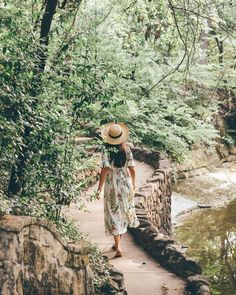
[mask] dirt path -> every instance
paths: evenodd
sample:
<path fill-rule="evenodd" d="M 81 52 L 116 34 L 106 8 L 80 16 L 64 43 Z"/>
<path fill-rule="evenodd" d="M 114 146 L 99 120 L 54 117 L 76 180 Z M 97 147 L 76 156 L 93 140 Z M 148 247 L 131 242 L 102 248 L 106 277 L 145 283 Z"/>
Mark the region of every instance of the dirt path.
<path fill-rule="evenodd" d="M 67 211 L 67 214 L 76 218 L 79 229 L 88 234 L 90 239 L 98 244 L 103 254 L 109 257 L 111 264 L 124 273 L 125 283 L 127 289 L 128 295 L 184 295 L 185 282 L 171 273 L 159 266 L 156 261 L 147 255 L 135 242 L 130 234 L 126 233 L 122 239 L 122 248 L 124 253 L 124 257 L 113 259 L 114 253 L 111 249 L 113 242 L 113 238 L 109 236 L 104 236 L 103 205 L 103 199 L 88 203 L 88 208 L 89 212 L 78 212 L 75 206 L 71 206 Z M 152 175 L 153 171 L 151 167 L 143 163 L 136 161 L 137 175 L 137 186 L 139 187 Z M 97 184 L 87 191 L 87 194 L 91 194 L 97 187 Z"/>

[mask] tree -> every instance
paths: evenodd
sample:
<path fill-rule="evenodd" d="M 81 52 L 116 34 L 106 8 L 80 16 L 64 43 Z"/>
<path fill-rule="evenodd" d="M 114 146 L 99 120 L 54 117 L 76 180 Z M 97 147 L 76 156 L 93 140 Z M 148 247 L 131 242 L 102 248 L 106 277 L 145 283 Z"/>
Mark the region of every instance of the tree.
<path fill-rule="evenodd" d="M 194 142 L 212 144 L 218 135 L 212 123 L 212 119 L 218 108 L 219 92 L 225 85 L 226 79 L 228 92 L 233 94 L 234 75 L 235 70 L 232 64 L 233 45 L 231 45 L 234 23 L 233 18 L 224 26 L 230 11 L 222 12 L 223 2 L 217 0 L 209 6 L 191 0 L 184 7 L 180 1 L 156 1 L 146 2 L 142 0 L 129 2 L 105 1 L 85 1 L 82 6 L 78 1 L 45 1 L 42 6 L 41 1 L 10 2 L 2 5 L 1 20 L 3 29 L 0 35 L 1 51 L 1 101 L 0 120 L 4 130 L 1 136 L 1 159 L 4 169 L 4 190 L 11 196 L 32 196 L 37 192 L 47 192 L 60 202 L 68 196 L 73 197 L 69 190 L 70 177 L 77 169 L 71 163 L 71 159 L 76 157 L 77 150 L 71 143 L 76 133 L 95 135 L 100 124 L 115 119 L 125 121 L 131 128 L 131 138 L 136 143 L 143 144 L 166 153 L 176 160 L 181 160 Z M 206 48 L 207 64 L 199 64 L 202 32 L 207 29 L 206 22 L 210 26 L 207 38 L 208 48 Z M 219 55 L 215 43 L 216 35 L 212 35 L 212 29 L 218 34 L 224 35 L 224 65 L 218 63 Z M 61 195 L 63 184 L 67 187 Z"/>
<path fill-rule="evenodd" d="M 28 144 L 30 140 L 30 134 L 33 130 L 28 126 L 23 126 L 24 130 L 22 138 L 22 141 L 24 145 L 22 149 L 18 152 L 17 159 L 16 163 L 12 165 L 11 174 L 7 191 L 8 196 L 12 197 L 16 195 L 21 191 L 24 179 L 24 171 L 27 165 L 27 161 L 29 158 L 30 152 L 28 148 Z M 57 0 L 48 0 L 44 3 L 45 9 L 41 23 L 40 30 L 40 38 L 39 42 L 41 46 L 39 48 L 39 52 L 37 58 L 35 67 L 36 69 L 35 76 L 37 76 L 39 71 L 43 72 L 44 71 L 47 58 L 47 48 L 49 41 L 49 35 L 53 18 L 53 16 L 55 13 L 58 2 Z M 37 86 L 38 90 L 34 89 L 32 95 L 36 96 L 38 91 L 40 91 L 40 86 Z M 36 78 L 37 82 L 40 83 L 40 79 Z"/>

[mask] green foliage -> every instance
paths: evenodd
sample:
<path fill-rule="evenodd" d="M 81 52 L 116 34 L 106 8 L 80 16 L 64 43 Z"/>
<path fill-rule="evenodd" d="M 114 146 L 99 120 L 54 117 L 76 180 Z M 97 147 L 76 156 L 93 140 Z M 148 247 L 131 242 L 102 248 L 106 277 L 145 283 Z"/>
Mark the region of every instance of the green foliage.
<path fill-rule="evenodd" d="M 99 56 L 108 62 L 113 61 L 113 69 L 106 78 L 107 82 L 115 86 L 114 92 L 110 93 L 110 100 L 102 103 L 98 101 L 87 108 L 87 116 L 91 118 L 87 126 L 92 129 L 102 123 L 115 119 L 125 121 L 131 128 L 132 140 L 161 150 L 178 160 L 182 159 L 192 143 L 199 142 L 211 144 L 218 135 L 211 121 L 218 108 L 217 89 L 221 87 L 225 88 L 225 83 L 223 77 L 226 73 L 222 71 L 222 65 L 216 64 L 219 55 L 214 52 L 214 56 L 209 53 L 209 64 L 199 64 L 200 54 L 200 46 L 195 39 L 200 37 L 201 32 L 205 27 L 205 19 L 188 15 L 188 19 L 193 27 L 198 22 L 195 36 L 181 26 L 186 20 L 180 9 L 177 16 L 182 34 L 187 36 L 186 46 L 194 46 L 193 52 L 188 52 L 188 56 L 173 74 L 166 77 L 163 84 L 149 92 L 150 88 L 164 76 L 170 74 L 179 63 L 184 49 L 181 38 L 175 38 L 178 33 L 171 12 L 164 1 L 146 3 L 138 1 L 131 5 L 124 3 L 114 6 L 109 15 L 96 29 L 96 38 L 95 55 L 99 63 Z M 104 16 L 110 2 L 108 1 L 98 7 L 88 2 L 91 11 L 100 12 L 94 15 L 90 11 L 90 18 L 95 18 L 103 19 L 100 14 L 104 9 Z M 206 13 L 206 7 L 202 4 L 198 13 Z M 232 71 L 232 65 L 225 60 L 225 70 L 229 66 Z M 226 84 L 231 88 L 232 76 Z M 79 26 L 83 28 L 85 24 L 82 19 Z M 195 9 L 190 1 L 190 10 Z M 209 34 L 209 40 L 214 39 Z M 231 46 L 225 50 L 232 50 Z M 220 21 L 216 16 L 215 21 Z M 89 28 L 94 28 L 92 23 Z M 87 11 L 85 6 L 83 11 Z"/>
<path fill-rule="evenodd" d="M 78 133 L 94 136 L 99 125 L 115 119 L 123 121 L 130 126 L 131 141 L 160 150 L 176 160 L 181 160 L 191 145 L 196 142 L 211 144 L 218 135 L 212 124 L 212 118 L 218 109 L 218 89 L 229 94 L 228 100 L 232 99 L 235 71 L 231 58 L 234 51 L 233 29 L 235 24 L 231 8 L 219 0 L 208 6 L 201 2 L 198 8 L 193 0 L 184 8 L 182 3 L 162 0 L 147 2 L 141 0 L 128 4 L 125 0 L 115 4 L 108 0 L 99 2 L 86 1 L 82 4 L 69 1 L 64 8 L 57 7 L 50 32 L 48 45 L 39 42 L 41 19 L 45 8 L 40 1 L 1 1 L 0 21 L 2 29 L 0 35 L 0 85 L 0 129 L 1 150 L 0 155 L 2 177 L 1 188 L 6 195 L 16 194 L 23 198 L 47 197 L 58 205 L 67 204 L 78 195 L 85 184 L 76 178 L 79 169 L 89 163 L 84 147 L 77 148 L 72 140 Z M 208 47 L 202 50 L 202 30 L 208 30 Z M 41 60 L 42 52 L 46 53 L 46 66 L 43 72 L 37 71 Z M 225 43 L 223 58 L 215 44 Z M 12 183 L 19 186 L 14 193 L 11 186 Z M 210 16 L 210 23 L 206 22 L 207 11 Z M 202 61 L 203 52 L 206 60 Z"/>
<path fill-rule="evenodd" d="M 164 152 L 175 160 L 180 161 L 193 143 L 213 144 L 215 139 L 220 136 L 213 125 L 212 120 L 224 98 L 224 103 L 230 105 L 235 95 L 235 18 L 235 5 L 232 1 L 214 0 L 209 3 L 192 1 L 184 2 L 177 0 L 139 1 L 62 1 L 67 4 L 61 9 L 61 1 L 56 9 L 48 37 L 48 44 L 39 40 L 42 20 L 46 2 L 38 1 L 0 0 L 0 134 L 0 214 L 8 213 L 29 215 L 49 219 L 56 223 L 64 237 L 81 239 L 74 226 L 60 215 L 62 207 L 76 199 L 79 210 L 85 206 L 81 193 L 92 181 L 92 177 L 80 177 L 84 172 L 95 167 L 96 163 L 93 153 L 87 153 L 88 145 L 76 145 L 74 140 L 77 135 L 97 136 L 97 130 L 101 124 L 114 120 L 124 121 L 130 128 L 131 141 Z M 98 288 L 110 288 L 106 264 L 101 258 L 101 254 L 94 248 L 91 260 L 96 271 L 95 283 Z M 47 66 L 44 71 L 39 71 L 43 55 Z M 209 277 L 215 272 L 214 264 L 209 271 Z M 232 139 L 226 136 L 225 141 L 232 144 Z"/>
<path fill-rule="evenodd" d="M 0 35 L 0 85 L 0 125 L 1 195 L 7 194 L 15 171 L 15 184 L 21 184 L 16 194 L 18 205 L 14 209 L 17 214 L 30 212 L 34 215 L 57 220 L 62 206 L 79 197 L 82 190 L 89 183 L 90 179 L 78 179 L 78 174 L 96 164 L 85 150 L 85 146 L 76 146 L 73 140 L 78 133 L 83 134 L 94 135 L 99 125 L 115 119 L 123 121 L 130 127 L 131 140 L 136 143 L 145 145 L 164 152 L 176 160 L 181 160 L 192 144 L 196 142 L 211 144 L 218 135 L 211 121 L 218 108 L 217 89 L 228 91 L 233 87 L 235 70 L 230 61 L 233 51 L 232 30 L 234 26 L 232 11 L 225 6 L 222 1 L 217 1 L 208 8 L 202 3 L 198 8 L 198 15 L 189 13 L 196 10 L 195 4 L 190 0 L 185 12 L 181 3 L 174 3 L 175 9 L 165 1 L 147 2 L 140 0 L 130 5 L 123 1 L 115 5 L 110 1 L 101 2 L 85 1 L 83 5 L 70 3 L 63 9 L 58 8 L 54 17 L 47 48 L 39 43 L 40 21 L 44 8 L 39 1 L 29 2 L 13 1 L 1 2 L 0 20 L 2 29 Z M 207 63 L 203 64 L 198 62 L 201 57 L 200 43 L 196 41 L 206 27 L 206 22 L 203 16 L 210 8 L 212 24 L 208 39 Z M 218 63 L 219 55 L 214 45 L 215 38 L 222 38 L 227 34 L 223 65 Z M 37 69 L 42 51 L 47 51 L 45 72 L 39 73 Z M 165 77 L 162 84 L 157 83 Z M 84 202 L 80 199 L 81 208 Z M 184 53 L 187 57 L 182 59 Z M 189 25 L 184 25 L 187 20 Z"/>
<path fill-rule="evenodd" d="M 88 0 L 81 6 L 72 3 L 63 9 L 58 8 L 53 21 L 48 48 L 47 65 L 44 73 L 40 75 L 35 72 L 40 52 L 47 49 L 40 47 L 39 39 L 41 8 L 40 2 L 2 2 L 1 18 L 2 30 L 0 36 L 1 47 L 0 82 L 2 86 L 0 91 L 1 99 L 0 117 L 1 123 L 1 163 L 9 170 L 5 180 L 9 178 L 11 167 L 18 164 L 20 155 L 26 158 L 21 193 L 33 195 L 37 191 L 46 190 L 60 200 L 64 198 L 61 194 L 63 189 L 67 192 L 69 200 L 78 188 L 68 190 L 76 170 L 72 165 L 82 154 L 74 155 L 74 148 L 69 141 L 78 131 L 92 134 L 99 125 L 114 118 L 125 121 L 131 128 L 131 134 L 134 141 L 162 150 L 176 159 L 181 159 L 193 142 L 201 142 L 211 143 L 211 139 L 217 136 L 209 121 L 216 110 L 217 103 L 205 95 L 214 97 L 216 82 L 219 88 L 227 74 L 227 88 L 231 86 L 234 71 L 226 59 L 231 56 L 232 46 L 226 46 L 224 71 L 221 66 L 216 64 L 217 54 L 209 54 L 209 62 L 205 65 L 197 64 L 199 45 L 196 40 L 206 24 L 204 19 L 185 14 L 180 3 L 176 3 L 176 21 L 173 17 L 173 12 L 165 1 L 153 2 L 138 1 L 132 5 L 122 2 L 114 6 L 110 1 L 94 3 Z M 212 10 L 214 23 L 219 22 L 214 28 L 220 31 L 222 26 L 229 31 L 233 26 L 232 16 L 226 27 L 223 20 L 231 13 L 226 7 L 221 11 L 222 2 L 218 0 Z M 172 76 L 167 74 L 179 63 L 184 49 L 190 45 L 196 47 L 194 52 L 188 52 L 188 57 Z M 150 92 L 149 89 L 167 73 L 164 83 Z M 201 3 L 198 14 L 205 13 L 206 6 Z M 187 9 L 196 11 L 195 3 L 190 2 Z M 191 26 L 199 24 L 194 34 L 190 34 Z M 191 21 L 189 26 L 182 26 L 186 20 Z M 209 42 L 213 42 L 215 36 L 209 35 Z M 180 34 L 186 37 L 184 45 Z M 67 183 L 67 188 L 62 188 L 63 184 Z M 218 81 L 219 76 L 223 77 Z"/>
<path fill-rule="evenodd" d="M 97 245 L 93 244 L 91 244 L 89 261 L 94 274 L 93 280 L 95 289 L 99 294 L 117 294 L 116 290 L 115 290 L 113 285 L 111 284 L 110 277 L 110 271 L 112 267 L 109 262 L 102 254 Z"/>
<path fill-rule="evenodd" d="M 3 214 L 8 214 L 11 212 L 11 208 L 12 204 L 11 206 L 10 201 L 5 198 L 4 197 L 1 193 L 0 198 L 0 216 L 5 215 Z"/>

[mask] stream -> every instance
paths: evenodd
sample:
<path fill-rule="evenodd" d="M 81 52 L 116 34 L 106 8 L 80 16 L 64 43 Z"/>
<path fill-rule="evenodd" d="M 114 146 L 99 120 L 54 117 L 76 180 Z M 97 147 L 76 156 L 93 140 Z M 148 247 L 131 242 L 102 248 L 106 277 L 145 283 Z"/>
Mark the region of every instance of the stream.
<path fill-rule="evenodd" d="M 187 250 L 187 254 L 197 260 L 202 267 L 203 273 L 211 283 L 211 291 L 213 295 L 236 295 L 236 169 L 236 165 L 234 163 L 229 167 L 217 168 L 209 173 L 183 180 L 175 185 L 172 200 L 172 221 L 174 230 L 174 234 L 179 241 L 188 246 Z"/>

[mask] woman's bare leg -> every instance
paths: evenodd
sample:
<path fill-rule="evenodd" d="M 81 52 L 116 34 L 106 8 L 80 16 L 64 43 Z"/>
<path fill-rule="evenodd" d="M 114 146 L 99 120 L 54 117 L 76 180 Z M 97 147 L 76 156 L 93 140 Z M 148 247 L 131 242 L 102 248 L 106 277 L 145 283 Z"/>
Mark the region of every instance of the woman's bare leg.
<path fill-rule="evenodd" d="M 116 248 L 116 244 L 115 243 L 112 247 L 112 248 L 115 252 Z M 121 235 L 120 233 L 120 243 L 121 241 L 122 233 Z"/>
<path fill-rule="evenodd" d="M 116 248 L 116 253 L 115 257 L 120 257 L 122 256 L 122 252 L 120 244 L 121 238 L 121 236 L 119 235 L 114 235 L 115 246 Z"/>
<path fill-rule="evenodd" d="M 116 250 L 119 250 L 120 248 L 120 244 L 121 238 L 120 240 L 120 235 L 114 235 L 114 238 Z"/>

